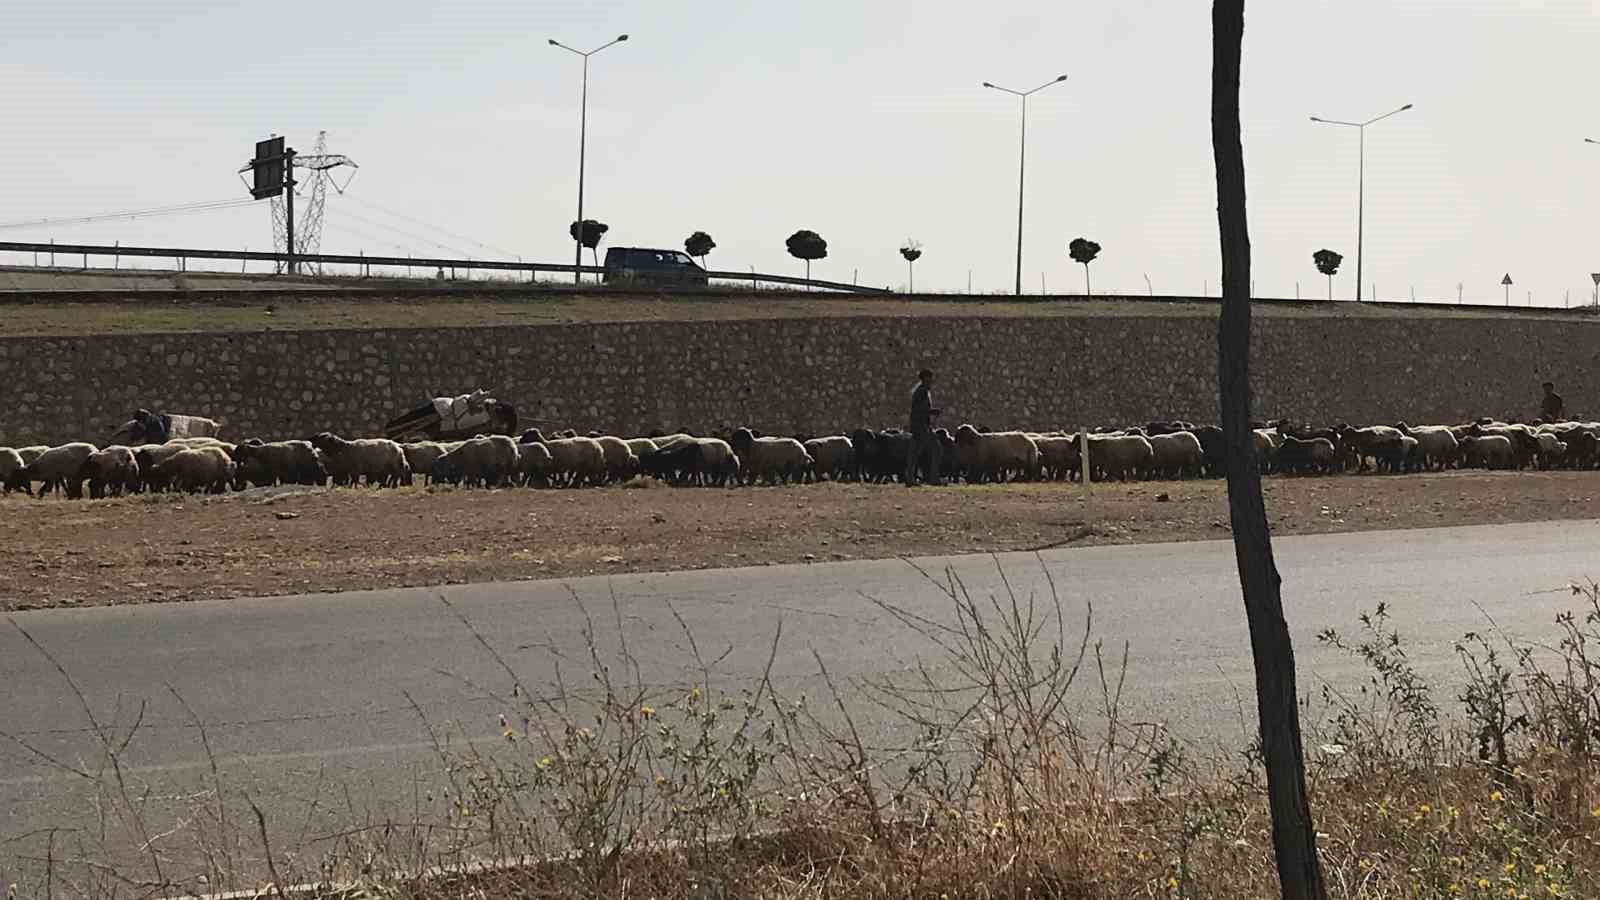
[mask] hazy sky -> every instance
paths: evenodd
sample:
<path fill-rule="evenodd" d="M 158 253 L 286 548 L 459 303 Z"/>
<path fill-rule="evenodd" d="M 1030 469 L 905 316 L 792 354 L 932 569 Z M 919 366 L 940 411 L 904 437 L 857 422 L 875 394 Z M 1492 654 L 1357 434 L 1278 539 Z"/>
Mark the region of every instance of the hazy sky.
<path fill-rule="evenodd" d="M 270 131 L 309 152 L 319 129 L 362 165 L 348 196 L 329 200 L 323 249 L 333 252 L 464 254 L 570 261 L 566 227 L 575 215 L 580 60 L 545 43 L 550 36 L 587 49 L 626 31 L 632 39 L 595 57 L 591 68 L 586 213 L 610 224 L 609 244 L 679 247 L 690 230 L 707 229 L 719 243 L 711 267 L 799 273 L 783 242 L 798 227 L 821 232 L 831 255 L 812 267 L 816 277 L 903 286 L 906 270 L 896 250 L 909 237 L 923 242 L 919 289 L 1010 289 L 1014 270 L 1018 100 L 978 86 L 985 80 L 1025 89 L 1064 72 L 1070 79 L 1030 99 L 1024 290 L 1082 290 L 1083 275 L 1064 248 L 1080 234 L 1104 245 L 1093 272 L 1096 291 L 1180 293 L 1217 292 L 1218 261 L 1209 124 L 1210 4 L 1201 0 L 1119 0 L 1113 3 L 817 0 L 813 2 L 333 2 L 305 6 L 280 30 L 267 21 L 268 6 L 231 0 L 79 0 L 66 6 L 26 5 L 9 14 L 0 69 L 10 127 L 0 147 L 1 223 L 245 196 L 235 170 Z M 1381 299 L 1436 298 L 1501 301 L 1500 276 L 1512 273 L 1514 303 L 1587 300 L 1600 264 L 1600 145 L 1594 96 L 1600 64 L 1600 4 L 1586 0 L 1254 2 L 1246 10 L 1243 116 L 1257 293 L 1282 296 L 1326 293 L 1309 257 L 1323 246 L 1347 255 L 1335 293 L 1354 293 L 1358 133 L 1308 122 L 1309 115 L 1362 120 L 1411 101 L 1416 108 L 1368 128 L 1365 280 Z M 267 205 L 182 217 L 0 231 L 0 239 L 268 248 Z"/>

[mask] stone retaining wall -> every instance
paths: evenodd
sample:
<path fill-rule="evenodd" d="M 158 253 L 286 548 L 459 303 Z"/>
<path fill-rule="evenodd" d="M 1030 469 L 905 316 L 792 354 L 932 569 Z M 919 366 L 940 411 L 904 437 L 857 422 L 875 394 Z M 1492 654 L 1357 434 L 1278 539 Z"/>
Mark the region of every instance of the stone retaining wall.
<path fill-rule="evenodd" d="M 0 390 L 8 414 L 0 419 L 0 446 L 98 438 L 138 407 L 218 417 L 228 437 L 306 435 L 326 428 L 349 434 L 378 434 L 385 420 L 433 395 L 462 392 L 481 386 L 516 404 L 525 422 L 629 434 L 684 427 L 709 430 L 744 423 L 774 433 L 817 433 L 857 426 L 903 424 L 915 370 L 925 365 L 940 372 L 935 395 L 948 411 L 946 421 L 1038 429 L 1165 418 L 1216 419 L 1215 321 L 1208 317 L 1154 315 L 1107 317 L 877 317 L 586 324 L 429 330 L 321 331 L 0 339 Z M 1253 337 L 1255 406 L 1259 414 L 1321 421 L 1454 422 L 1480 414 L 1524 419 L 1536 413 L 1541 380 L 1557 381 L 1572 413 L 1600 417 L 1600 323 L 1528 318 L 1373 318 L 1297 316 L 1257 318 Z"/>

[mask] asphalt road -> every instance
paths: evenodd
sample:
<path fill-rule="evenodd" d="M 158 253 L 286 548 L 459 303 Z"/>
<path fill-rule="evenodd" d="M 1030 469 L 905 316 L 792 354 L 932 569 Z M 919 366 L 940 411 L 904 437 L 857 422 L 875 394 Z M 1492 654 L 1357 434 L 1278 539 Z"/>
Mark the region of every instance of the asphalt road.
<path fill-rule="evenodd" d="M 437 818 L 441 762 L 429 733 L 503 748 L 496 718 L 511 680 L 455 614 L 466 618 L 534 691 L 551 690 L 558 666 L 576 684 L 589 679 L 581 635 L 589 621 L 606 647 L 624 635 L 647 683 L 683 683 L 694 662 L 674 613 L 682 618 L 723 685 L 746 683 L 764 664 L 781 620 L 783 633 L 772 675 L 781 692 L 817 696 L 822 688 L 813 649 L 837 680 L 906 673 L 930 645 L 867 598 L 948 622 L 951 603 L 908 562 L 885 560 L 125 607 L 23 612 L 11 618 L 57 660 L 98 720 L 120 734 L 139 722 L 119 761 L 128 793 L 156 836 L 176 825 L 210 827 L 192 812 L 216 781 L 260 805 L 277 846 L 316 846 L 315 839 L 370 821 Z M 1386 602 L 1417 666 L 1434 679 L 1446 707 L 1459 671 L 1452 642 L 1492 617 L 1513 636 L 1548 637 L 1555 614 L 1578 605 L 1567 586 L 1600 575 L 1600 521 L 1566 522 L 1280 538 L 1275 544 L 1305 694 L 1325 682 L 1354 685 L 1361 670 L 1313 640 L 1323 628 L 1351 629 L 1360 613 Z M 999 590 L 1001 569 L 1017 595 L 1046 596 L 1048 569 L 1075 632 L 1088 603 L 1094 608 L 1093 635 L 1114 652 L 1130 647 L 1126 695 L 1131 715 L 1165 722 L 1178 737 L 1234 749 L 1248 741 L 1240 713 L 1253 716 L 1251 661 L 1230 543 L 1217 541 L 916 560 L 924 572 L 955 571 L 975 593 Z M 124 852 L 141 842 L 105 807 L 102 790 L 73 770 L 95 768 L 97 739 L 73 686 L 16 628 L 3 627 L 0 641 L 0 884 L 35 867 L 47 839 L 65 847 L 105 822 L 104 843 Z M 156 840 L 177 859 L 194 860 L 183 829 Z"/>

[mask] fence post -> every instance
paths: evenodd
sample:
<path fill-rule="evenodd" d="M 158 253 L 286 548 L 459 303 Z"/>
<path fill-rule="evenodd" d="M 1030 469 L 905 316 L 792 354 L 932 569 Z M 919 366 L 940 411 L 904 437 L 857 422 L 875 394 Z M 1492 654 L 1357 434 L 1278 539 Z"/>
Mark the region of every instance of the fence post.
<path fill-rule="evenodd" d="M 120 269 L 120 241 L 114 241 L 114 247 L 115 251 L 114 258 L 114 271 Z"/>
<path fill-rule="evenodd" d="M 1087 494 L 1090 490 L 1091 479 L 1090 470 L 1090 456 L 1088 430 L 1086 426 L 1081 428 L 1079 436 L 1080 442 L 1080 462 L 1081 472 L 1080 476 L 1083 489 Z"/>

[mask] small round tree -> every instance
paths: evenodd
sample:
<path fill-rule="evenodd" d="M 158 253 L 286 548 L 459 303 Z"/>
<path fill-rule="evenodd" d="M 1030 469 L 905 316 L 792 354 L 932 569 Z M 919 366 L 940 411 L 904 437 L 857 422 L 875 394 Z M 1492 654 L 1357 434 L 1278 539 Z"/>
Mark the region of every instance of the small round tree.
<path fill-rule="evenodd" d="M 786 247 L 790 255 L 806 262 L 806 278 L 809 290 L 811 261 L 826 258 L 827 254 L 827 242 L 814 231 L 806 230 L 799 230 L 789 237 L 786 242 Z"/>
<path fill-rule="evenodd" d="M 696 231 L 687 238 L 684 243 L 685 251 L 692 257 L 698 257 L 701 261 L 702 268 L 706 267 L 705 258 L 717 245 L 709 234 L 703 231 Z"/>
<path fill-rule="evenodd" d="M 1343 260 L 1343 255 L 1328 249 L 1320 249 L 1313 254 L 1313 261 L 1317 269 L 1328 278 L 1328 300 L 1333 301 L 1332 280 Z"/>
<path fill-rule="evenodd" d="M 905 245 L 900 248 L 899 252 L 908 264 L 908 293 L 914 293 L 914 271 L 913 264 L 923 255 L 920 243 L 909 238 Z"/>
<path fill-rule="evenodd" d="M 581 224 L 582 228 L 580 238 L 580 223 L 575 221 L 569 226 L 569 234 L 572 239 L 580 242 L 582 246 L 590 249 L 594 257 L 596 267 L 598 264 L 597 249 L 605 233 L 609 230 L 609 226 L 596 220 L 586 219 Z"/>
<path fill-rule="evenodd" d="M 1089 265 L 1097 256 L 1101 249 L 1101 245 L 1093 241 L 1080 237 L 1069 242 L 1069 255 L 1074 261 L 1083 265 L 1085 269 L 1086 295 L 1093 296 L 1090 286 Z"/>

